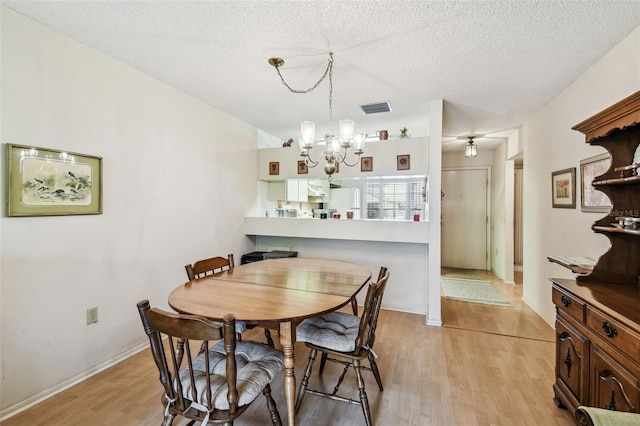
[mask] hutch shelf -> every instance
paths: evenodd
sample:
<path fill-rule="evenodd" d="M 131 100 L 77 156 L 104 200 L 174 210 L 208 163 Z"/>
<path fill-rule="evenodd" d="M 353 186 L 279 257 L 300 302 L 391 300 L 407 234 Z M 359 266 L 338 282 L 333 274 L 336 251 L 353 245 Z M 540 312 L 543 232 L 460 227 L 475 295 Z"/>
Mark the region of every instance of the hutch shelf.
<path fill-rule="evenodd" d="M 603 175 L 596 177 L 593 186 L 607 195 L 612 203 L 612 211 L 592 224 L 592 231 L 605 235 L 610 241 L 610 249 L 600 257 L 592 268 L 578 268 L 564 264 L 577 274 L 574 280 L 552 278 L 552 298 L 556 308 L 556 380 L 554 384 L 554 400 L 559 407 L 570 409 L 574 413 L 578 406 L 585 405 L 630 412 L 640 412 L 640 165 L 632 161 L 640 143 L 640 90 L 630 96 L 577 125 L 572 128 L 585 134 L 586 143 L 604 147 L 612 157 L 612 167 Z M 548 260 L 563 264 L 556 259 Z"/>

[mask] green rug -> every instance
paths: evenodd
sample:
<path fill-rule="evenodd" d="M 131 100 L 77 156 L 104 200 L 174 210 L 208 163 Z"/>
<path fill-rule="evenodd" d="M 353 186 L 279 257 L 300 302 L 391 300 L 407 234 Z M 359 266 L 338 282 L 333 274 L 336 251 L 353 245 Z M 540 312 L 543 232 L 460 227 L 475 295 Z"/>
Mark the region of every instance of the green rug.
<path fill-rule="evenodd" d="M 453 300 L 502 306 L 512 306 L 509 302 L 492 286 L 490 282 L 482 280 L 473 280 L 457 278 L 449 278 L 441 277 L 441 284 L 446 298 Z"/>

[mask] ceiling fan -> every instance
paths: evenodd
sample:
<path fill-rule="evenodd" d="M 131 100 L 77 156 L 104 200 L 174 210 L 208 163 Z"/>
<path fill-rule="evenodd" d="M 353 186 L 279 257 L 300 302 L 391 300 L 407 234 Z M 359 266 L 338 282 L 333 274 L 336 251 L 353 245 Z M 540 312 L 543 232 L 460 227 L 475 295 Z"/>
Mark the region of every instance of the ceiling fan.
<path fill-rule="evenodd" d="M 458 136 L 443 136 L 443 145 L 452 142 L 458 142 L 465 141 L 464 148 L 466 158 L 477 156 L 477 150 L 478 142 L 481 141 L 483 146 L 487 144 L 490 149 L 498 143 L 505 140 L 505 137 L 494 137 L 483 134 L 468 134 L 470 135 Z M 462 144 L 459 143 L 455 145 L 459 148 L 448 149 L 456 151 L 462 149 Z M 484 142 L 489 142 L 488 144 Z"/>
<path fill-rule="evenodd" d="M 478 156 L 477 155 L 477 145 L 475 145 L 473 140 L 475 136 L 468 136 L 468 140 L 469 140 L 465 148 L 465 158 L 474 157 Z"/>

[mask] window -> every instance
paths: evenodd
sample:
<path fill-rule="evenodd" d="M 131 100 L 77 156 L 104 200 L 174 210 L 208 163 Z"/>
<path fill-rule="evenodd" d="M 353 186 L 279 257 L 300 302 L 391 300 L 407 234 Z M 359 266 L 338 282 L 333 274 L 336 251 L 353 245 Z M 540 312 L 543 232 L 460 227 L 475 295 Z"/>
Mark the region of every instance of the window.
<path fill-rule="evenodd" d="M 367 219 L 398 220 L 411 220 L 416 213 L 423 217 L 424 201 L 422 196 L 424 187 L 424 178 L 418 177 L 407 179 L 367 179 L 366 184 L 366 207 Z"/>

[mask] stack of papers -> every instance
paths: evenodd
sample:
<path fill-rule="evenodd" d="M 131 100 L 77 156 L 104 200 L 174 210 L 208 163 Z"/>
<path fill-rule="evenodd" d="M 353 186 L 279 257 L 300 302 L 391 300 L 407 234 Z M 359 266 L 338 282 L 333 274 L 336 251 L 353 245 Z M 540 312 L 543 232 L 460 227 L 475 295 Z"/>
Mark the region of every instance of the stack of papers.
<path fill-rule="evenodd" d="M 592 268 L 596 264 L 595 260 L 586 257 L 580 256 L 549 256 L 550 258 L 571 266 L 575 266 L 588 268 Z"/>

